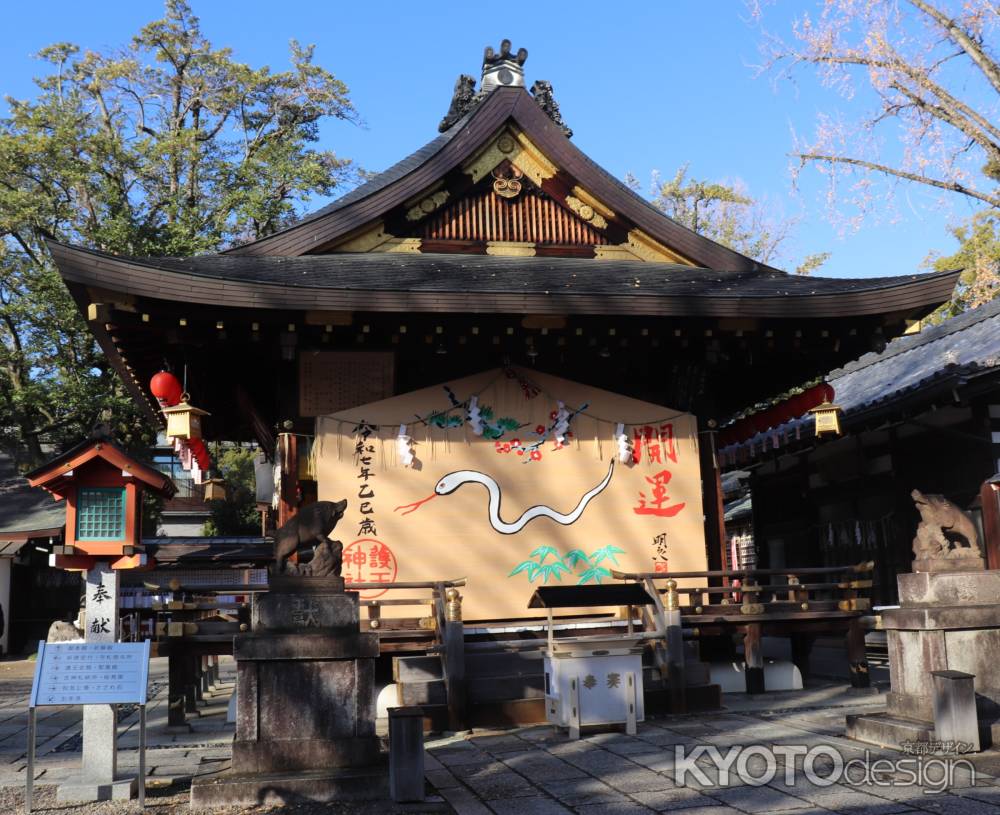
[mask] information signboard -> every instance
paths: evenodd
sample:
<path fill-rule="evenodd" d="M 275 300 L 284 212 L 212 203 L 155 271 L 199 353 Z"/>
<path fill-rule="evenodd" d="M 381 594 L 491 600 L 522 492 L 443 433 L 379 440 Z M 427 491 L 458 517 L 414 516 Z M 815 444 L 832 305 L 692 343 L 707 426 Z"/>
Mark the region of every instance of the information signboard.
<path fill-rule="evenodd" d="M 29 707 L 48 705 L 146 703 L 150 644 L 148 640 L 141 643 L 104 643 L 94 642 L 72 643 L 40 643 Z"/>
<path fill-rule="evenodd" d="M 39 642 L 33 685 L 29 700 L 28 723 L 28 763 L 26 777 L 26 812 L 31 812 L 33 787 L 36 729 L 36 707 L 56 705 L 133 704 L 139 705 L 139 806 L 144 807 L 145 786 L 146 710 L 150 641 L 139 643 L 103 642 L 59 643 Z M 113 743 L 107 749 L 117 749 Z"/>

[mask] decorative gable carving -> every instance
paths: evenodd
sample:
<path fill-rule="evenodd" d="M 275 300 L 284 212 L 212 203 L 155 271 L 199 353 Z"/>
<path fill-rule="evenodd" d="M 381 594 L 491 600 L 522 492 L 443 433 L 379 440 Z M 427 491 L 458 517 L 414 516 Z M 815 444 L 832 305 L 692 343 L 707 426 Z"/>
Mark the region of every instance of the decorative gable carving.
<path fill-rule="evenodd" d="M 342 252 L 375 252 L 491 254 L 514 256 L 548 255 L 692 264 L 688 259 L 635 227 L 570 177 L 528 138 L 527 134 L 508 121 L 461 164 L 385 214 L 383 219 L 358 230 L 325 251 Z"/>
<path fill-rule="evenodd" d="M 544 245 L 595 246 L 610 243 L 594 222 L 588 222 L 559 204 L 542 190 L 524 178 L 506 178 L 502 170 L 475 187 L 471 194 L 447 204 L 424 220 L 413 235 L 432 240 L 519 242 Z M 509 194 L 516 184 L 520 187 L 514 194 Z"/>

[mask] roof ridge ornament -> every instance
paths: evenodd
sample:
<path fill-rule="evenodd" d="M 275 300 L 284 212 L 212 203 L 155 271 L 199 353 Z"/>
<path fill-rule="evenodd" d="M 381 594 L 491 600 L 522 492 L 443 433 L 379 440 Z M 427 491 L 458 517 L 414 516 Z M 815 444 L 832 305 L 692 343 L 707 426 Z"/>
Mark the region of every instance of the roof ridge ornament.
<path fill-rule="evenodd" d="M 544 80 L 536 80 L 531 87 L 530 92 L 538 105 L 546 114 L 562 131 L 567 138 L 572 138 L 573 131 L 566 125 L 561 116 L 559 106 L 554 97 L 552 84 Z"/>
<path fill-rule="evenodd" d="M 511 42 L 508 38 L 501 41 L 499 54 L 495 52 L 491 46 L 487 46 L 484 51 L 481 82 L 481 93 L 489 93 L 497 87 L 506 86 L 524 87 L 524 74 L 523 67 L 528 55 L 527 49 L 520 48 L 515 55 L 511 56 Z"/>
<path fill-rule="evenodd" d="M 489 45 L 484 50 L 480 88 L 477 92 L 474 76 L 461 74 L 456 81 L 449 110 L 439 124 L 439 132 L 446 132 L 471 111 L 494 90 L 500 87 L 525 87 L 523 66 L 528 56 L 527 49 L 522 48 L 512 55 L 510 39 L 503 39 L 498 53 Z M 542 110 L 562 131 L 569 139 L 573 132 L 564 122 L 554 97 L 551 83 L 538 79 L 531 87 L 531 95 Z"/>

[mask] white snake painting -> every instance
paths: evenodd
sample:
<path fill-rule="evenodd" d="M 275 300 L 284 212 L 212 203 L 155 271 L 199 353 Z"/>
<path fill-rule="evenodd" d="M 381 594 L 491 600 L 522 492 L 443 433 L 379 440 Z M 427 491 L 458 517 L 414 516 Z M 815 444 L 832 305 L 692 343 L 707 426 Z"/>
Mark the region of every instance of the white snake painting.
<path fill-rule="evenodd" d="M 515 521 L 511 523 L 506 522 L 500 517 L 501 497 L 500 487 L 495 479 L 483 473 L 472 470 L 461 470 L 447 474 L 438 481 L 431 495 L 414 503 L 396 507 L 396 511 L 404 509 L 403 515 L 410 514 L 432 498 L 450 494 L 463 485 L 469 483 L 477 483 L 483 485 L 489 493 L 488 513 L 491 526 L 498 532 L 504 534 L 515 534 L 523 529 L 529 522 L 539 517 L 547 517 L 563 525 L 570 525 L 580 518 L 589 502 L 604 490 L 611 481 L 614 468 L 614 460 L 612 459 L 607 473 L 603 480 L 583 495 L 574 510 L 568 514 L 560 513 L 545 505 L 536 505 L 528 509 Z"/>

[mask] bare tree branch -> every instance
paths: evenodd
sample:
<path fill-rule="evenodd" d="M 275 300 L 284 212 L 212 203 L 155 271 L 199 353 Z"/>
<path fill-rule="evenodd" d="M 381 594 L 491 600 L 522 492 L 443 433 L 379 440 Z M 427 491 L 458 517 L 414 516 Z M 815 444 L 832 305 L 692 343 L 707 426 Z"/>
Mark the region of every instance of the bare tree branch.
<path fill-rule="evenodd" d="M 958 24 L 955 20 L 950 18 L 939 9 L 924 0 L 908 0 L 911 4 L 936 21 L 961 48 L 968 54 L 970 58 L 980 69 L 997 92 L 1000 93 L 1000 66 L 985 53 L 973 36 Z"/>
<path fill-rule="evenodd" d="M 963 194 L 985 202 L 995 207 L 1000 207 L 1000 196 L 992 196 L 968 187 L 957 182 L 941 180 L 891 167 L 887 165 L 849 157 L 811 153 L 794 153 L 793 156 L 799 158 L 803 163 L 811 161 L 855 166 L 892 176 Z"/>

